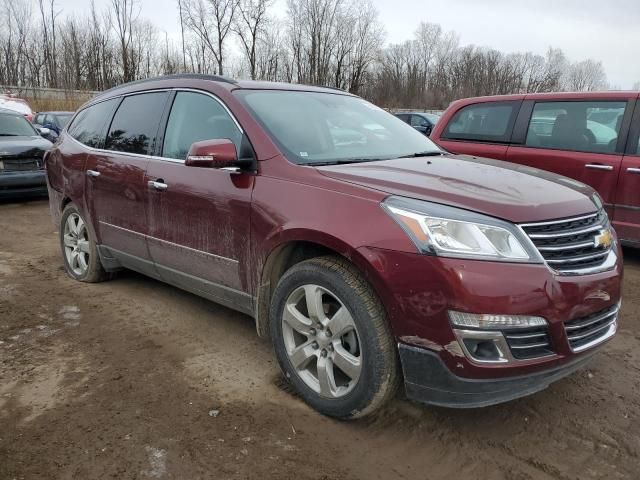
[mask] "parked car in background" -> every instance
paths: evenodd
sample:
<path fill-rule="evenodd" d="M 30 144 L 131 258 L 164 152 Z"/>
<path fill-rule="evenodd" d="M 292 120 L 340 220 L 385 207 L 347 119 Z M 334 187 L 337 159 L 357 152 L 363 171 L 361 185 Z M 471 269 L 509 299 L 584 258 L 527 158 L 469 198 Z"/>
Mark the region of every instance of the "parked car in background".
<path fill-rule="evenodd" d="M 403 381 L 409 398 L 449 407 L 481 407 L 532 394 L 583 366 L 600 346 L 615 334 L 620 303 L 622 267 L 620 248 L 597 193 L 587 185 L 545 172 L 488 159 L 480 160 L 445 153 L 430 140 L 384 110 L 346 92 L 299 85 L 244 81 L 201 75 L 178 75 L 130 83 L 100 94 L 79 110 L 46 158 L 51 211 L 59 231 L 62 262 L 70 278 L 85 282 L 100 282 L 122 267 L 135 270 L 255 317 L 258 334 L 271 338 L 283 374 L 305 401 L 324 414 L 342 418 L 363 417 L 384 405 Z"/>
<path fill-rule="evenodd" d="M 38 131 L 20 113 L 0 108 L 0 198 L 17 196 L 42 195 L 47 193 L 43 159 L 45 152 L 53 145 L 49 141 L 41 137 Z"/>
<path fill-rule="evenodd" d="M 6 94 L 2 94 L 0 97 L 0 108 L 9 110 L 17 112 L 21 114 L 30 122 L 32 121 L 33 117 L 33 112 L 27 101 L 23 99 L 13 95 Z"/>
<path fill-rule="evenodd" d="M 589 185 L 598 191 L 622 242 L 640 247 L 640 104 L 638 92 L 591 92 L 587 93 L 555 93 L 469 98 L 452 103 L 431 135 L 433 140 L 450 152 L 494 158 L 545 170 L 569 177 Z"/>
<path fill-rule="evenodd" d="M 32 123 L 49 129 L 59 135 L 73 115 L 74 112 L 66 111 L 52 111 L 50 112 L 37 112 L 33 118 Z"/>
<path fill-rule="evenodd" d="M 429 137 L 434 127 L 439 122 L 440 115 L 434 113 L 416 112 L 404 112 L 400 113 L 396 113 L 395 116 L 412 126 L 416 130 Z"/>

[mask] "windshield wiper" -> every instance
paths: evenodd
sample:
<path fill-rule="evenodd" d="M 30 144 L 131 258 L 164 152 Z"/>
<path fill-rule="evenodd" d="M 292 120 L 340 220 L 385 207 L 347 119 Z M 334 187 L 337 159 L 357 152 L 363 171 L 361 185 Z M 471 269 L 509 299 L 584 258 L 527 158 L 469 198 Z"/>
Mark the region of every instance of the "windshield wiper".
<path fill-rule="evenodd" d="M 348 158 L 350 159 L 345 159 L 329 161 L 319 162 L 312 162 L 301 164 L 307 166 L 322 166 L 339 165 L 355 163 L 360 163 L 378 161 L 389 160 L 389 158 Z"/>
<path fill-rule="evenodd" d="M 445 155 L 445 152 L 439 150 L 437 151 L 430 151 L 418 152 L 398 157 L 399 158 L 414 158 L 423 157 L 440 156 Z"/>

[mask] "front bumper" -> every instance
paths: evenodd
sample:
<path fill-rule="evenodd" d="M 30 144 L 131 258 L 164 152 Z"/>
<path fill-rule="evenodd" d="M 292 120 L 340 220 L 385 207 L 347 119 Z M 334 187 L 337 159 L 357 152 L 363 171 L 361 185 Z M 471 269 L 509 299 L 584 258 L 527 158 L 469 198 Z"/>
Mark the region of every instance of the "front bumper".
<path fill-rule="evenodd" d="M 468 379 L 454 375 L 434 352 L 400 343 L 399 351 L 403 372 L 407 397 L 418 402 L 450 408 L 479 408 L 505 402 L 536 393 L 546 388 L 552 383 L 572 373 L 589 362 L 594 352 L 579 356 L 564 364 L 531 374 L 495 379 Z"/>
<path fill-rule="evenodd" d="M 446 258 L 367 247 L 358 249 L 371 269 L 368 277 L 384 303 L 393 333 L 398 342 L 409 395 L 416 399 L 439 405 L 478 406 L 502 402 L 541 390 L 550 383 L 570 373 L 584 363 L 599 342 L 579 351 L 570 341 L 567 326 L 609 308 L 615 308 L 620 300 L 622 276 L 622 252 L 618 250 L 616 263 L 611 270 L 580 276 L 560 276 L 543 264 L 522 264 Z M 539 316 L 547 320 L 550 353 L 541 357 L 518 359 L 504 363 L 480 363 L 469 358 L 456 337 L 447 314 L 451 311 L 501 315 Z"/>
<path fill-rule="evenodd" d="M 0 198 L 35 195 L 47 195 L 47 190 L 46 179 L 44 170 L 36 170 L 34 171 L 4 172 L 0 173 Z"/>

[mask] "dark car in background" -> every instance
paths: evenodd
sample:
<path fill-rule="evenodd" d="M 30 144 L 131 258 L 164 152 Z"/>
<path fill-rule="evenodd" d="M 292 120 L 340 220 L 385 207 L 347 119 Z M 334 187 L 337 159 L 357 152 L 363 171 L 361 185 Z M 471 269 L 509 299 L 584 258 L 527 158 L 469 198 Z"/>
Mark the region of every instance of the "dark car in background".
<path fill-rule="evenodd" d="M 72 117 L 75 112 L 67 111 L 50 111 L 48 112 L 38 112 L 33 118 L 32 123 L 42 127 L 47 128 L 59 135 L 60 133 Z"/>
<path fill-rule="evenodd" d="M 601 196 L 608 214 L 622 242 L 640 248 L 640 104 L 638 92 L 610 92 L 552 93 L 468 98 L 452 103 L 434 129 L 431 139 L 450 152 L 487 157 L 545 170 L 577 180 L 593 187 Z"/>
<path fill-rule="evenodd" d="M 413 127 L 413 128 L 429 137 L 433 129 L 440 119 L 440 115 L 435 113 L 417 112 L 401 112 L 394 115 Z"/>
<path fill-rule="evenodd" d="M 0 110 L 0 198 L 17 196 L 43 195 L 47 193 L 43 158 L 46 151 L 52 146 L 51 142 L 42 137 L 40 133 L 21 113 L 8 110 Z"/>

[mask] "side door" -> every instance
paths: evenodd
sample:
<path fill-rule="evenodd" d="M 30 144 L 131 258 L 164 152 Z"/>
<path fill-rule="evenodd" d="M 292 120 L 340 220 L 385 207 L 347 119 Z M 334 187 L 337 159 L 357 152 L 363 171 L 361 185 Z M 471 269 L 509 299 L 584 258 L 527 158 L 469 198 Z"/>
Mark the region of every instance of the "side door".
<path fill-rule="evenodd" d="M 506 159 L 511 162 L 526 165 L 553 172 L 585 183 L 593 187 L 601 196 L 609 213 L 613 218 L 613 207 L 615 200 L 617 183 L 622 157 L 625 116 L 631 115 L 627 100 L 564 100 L 525 101 L 517 124 L 522 128 L 516 130 L 513 138 L 514 144 L 509 147 Z"/>
<path fill-rule="evenodd" d="M 438 145 L 453 153 L 479 156 L 501 160 L 505 159 L 517 115 L 521 104 L 521 100 L 512 100 L 477 103 L 461 107 L 451 118 L 437 141 Z"/>
<path fill-rule="evenodd" d="M 640 102 L 636 102 L 635 110 L 628 138 L 625 156 L 623 158 L 619 178 L 613 224 L 620 238 L 625 241 L 640 246 Z"/>
<path fill-rule="evenodd" d="M 251 173 L 234 173 L 227 170 L 202 167 L 186 166 L 184 161 L 193 142 L 211 139 L 231 139 L 240 155 L 243 149 L 243 132 L 224 104 L 216 97 L 207 93 L 194 91 L 176 91 L 171 106 L 165 114 L 166 125 L 161 146 L 148 164 L 145 179 L 148 186 L 149 235 L 148 240 L 150 254 L 162 279 L 184 289 L 248 313 L 252 313 L 253 303 L 246 280 L 245 272 L 249 263 L 249 254 L 251 198 L 255 176 Z"/>
<path fill-rule="evenodd" d="M 154 151 L 156 139 L 163 110 L 169 96 L 168 92 L 134 93 L 122 98 L 111 121 L 103 148 L 92 151 L 86 163 L 88 207 L 101 244 L 106 250 L 104 254 L 117 260 L 124 266 L 151 276 L 157 276 L 149 255 L 146 239 L 148 233 L 148 219 L 146 210 L 148 191 L 144 176 L 150 153 Z"/>

